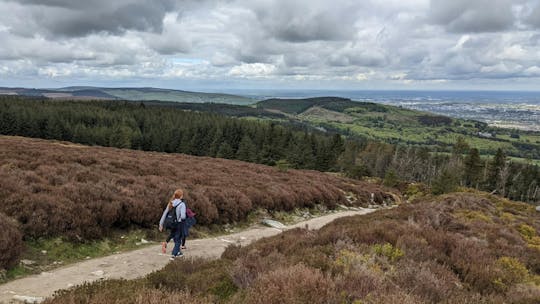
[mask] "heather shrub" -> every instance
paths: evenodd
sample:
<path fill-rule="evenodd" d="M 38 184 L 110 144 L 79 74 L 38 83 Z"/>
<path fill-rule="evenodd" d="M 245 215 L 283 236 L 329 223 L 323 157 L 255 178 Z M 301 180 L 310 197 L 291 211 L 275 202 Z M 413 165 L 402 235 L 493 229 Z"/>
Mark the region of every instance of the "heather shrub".
<path fill-rule="evenodd" d="M 199 258 L 188 260 L 177 260 L 169 264 L 161 270 L 148 275 L 147 280 L 148 284 L 155 288 L 168 291 L 178 291 L 187 290 L 195 294 L 202 295 L 212 295 L 221 300 L 226 299 L 236 292 L 237 288 L 230 275 L 231 262 L 227 260 L 219 260 L 209 261 Z"/>
<path fill-rule="evenodd" d="M 450 255 L 450 259 L 454 269 L 458 274 L 463 282 L 479 292 L 485 293 L 496 290 L 498 288 L 493 284 L 497 278 L 497 274 L 494 265 L 494 258 L 491 252 L 483 245 L 477 241 L 466 239 L 458 239 Z"/>
<path fill-rule="evenodd" d="M 215 303 L 210 300 L 204 297 L 197 297 L 187 292 L 182 291 L 178 292 L 166 292 L 159 290 L 150 289 L 146 290 L 139 291 L 135 299 L 134 304 L 176 304 L 180 303 L 185 304 L 208 304 Z"/>
<path fill-rule="evenodd" d="M 413 293 L 430 303 L 436 303 L 451 298 L 455 292 L 459 290 L 461 284 L 458 277 L 447 267 L 432 261 L 418 262 L 417 261 L 405 260 L 396 265 L 397 270 L 392 275 L 392 280 L 403 289 L 409 293 Z"/>
<path fill-rule="evenodd" d="M 399 289 L 394 288 L 388 291 L 378 291 L 369 294 L 363 299 L 356 303 L 377 304 L 394 304 L 398 303 L 403 304 L 424 304 L 429 303 L 414 294 L 408 293 Z"/>
<path fill-rule="evenodd" d="M 279 266 L 287 265 L 285 256 L 277 252 L 273 252 L 263 258 L 262 259 L 258 251 L 254 249 L 244 254 L 240 257 L 237 257 L 233 263 L 233 266 L 231 272 L 231 276 L 234 283 L 237 287 L 244 289 L 250 287 L 255 280 L 262 274 L 266 272 L 274 269 Z"/>
<path fill-rule="evenodd" d="M 355 301 L 360 301 L 356 303 L 363 303 L 362 299 L 375 292 L 384 292 L 390 290 L 394 287 L 384 280 L 384 278 L 381 273 L 378 273 L 372 269 L 365 267 L 355 267 L 355 270 L 344 274 L 339 274 L 334 277 L 335 289 L 342 299 L 347 303 L 355 303 Z"/>
<path fill-rule="evenodd" d="M 540 257 L 537 250 L 530 247 L 522 234 L 536 237 L 528 227 L 537 229 L 540 219 L 535 213 L 528 214 L 527 208 L 514 208 L 512 224 L 502 220 L 497 200 L 482 194 L 455 194 L 433 197 L 367 215 L 342 218 L 316 231 L 293 229 L 276 236 L 262 239 L 245 247 L 229 246 L 218 261 L 208 261 L 197 259 L 190 261 L 175 261 L 163 269 L 148 276 L 137 296 L 160 297 L 153 290 L 159 290 L 173 298 L 179 293 L 187 292 L 193 297 L 202 301 L 237 303 L 442 303 L 450 304 L 503 303 L 539 303 Z M 486 215 L 493 221 L 471 220 L 462 214 Z M 163 297 L 165 304 L 169 298 Z"/>
<path fill-rule="evenodd" d="M 339 297 L 336 293 L 334 282 L 320 271 L 316 269 L 310 268 L 302 264 L 299 264 L 294 266 L 276 269 L 260 276 L 248 290 L 246 296 L 245 303 L 280 303 L 339 303 Z"/>
<path fill-rule="evenodd" d="M 538 285 L 526 284 L 517 284 L 511 287 L 506 293 L 507 300 L 508 298 L 507 303 L 526 304 L 535 304 L 540 303 L 540 288 Z"/>
<path fill-rule="evenodd" d="M 23 248 L 22 234 L 17 226 L 16 222 L 0 212 L 0 269 L 10 269 L 18 263 L 19 257 L 22 252 Z"/>
<path fill-rule="evenodd" d="M 428 228 L 421 234 L 411 231 L 412 232 L 399 237 L 396 243 L 396 246 L 406 252 L 407 257 L 416 261 L 435 261 L 443 263 L 449 260 L 445 253 L 440 251 L 430 242 L 427 240 L 441 240 L 440 232 L 436 232 Z M 423 236 L 429 234 L 427 239 Z"/>
<path fill-rule="evenodd" d="M 133 226 L 147 228 L 156 227 L 161 213 L 172 193 L 177 188 L 185 189 L 187 205 L 198 213 L 198 225 L 227 224 L 246 220 L 249 213 L 255 209 L 262 208 L 274 211 L 287 211 L 303 207 L 311 207 L 321 204 L 330 210 L 340 204 L 349 204 L 345 193 L 350 193 L 357 198 L 356 206 L 368 201 L 372 193 L 378 203 L 392 199 L 392 195 L 378 186 L 316 171 L 298 170 L 281 171 L 272 167 L 230 160 L 174 154 L 157 153 L 99 147 L 89 147 L 58 142 L 15 137 L 1 136 L 0 141 L 0 152 L 3 164 L 0 168 L 0 201 L 4 202 L 0 207 L 0 211 L 20 222 L 25 237 L 33 238 L 61 236 L 74 240 L 100 239 L 112 229 L 124 229 Z"/>
<path fill-rule="evenodd" d="M 139 296 L 139 294 L 144 288 L 144 282 L 141 280 L 101 280 L 93 283 L 85 283 L 76 287 L 55 292 L 54 297 L 46 300 L 42 304 L 73 304 L 86 303 L 90 304 L 113 303 L 134 303 Z"/>

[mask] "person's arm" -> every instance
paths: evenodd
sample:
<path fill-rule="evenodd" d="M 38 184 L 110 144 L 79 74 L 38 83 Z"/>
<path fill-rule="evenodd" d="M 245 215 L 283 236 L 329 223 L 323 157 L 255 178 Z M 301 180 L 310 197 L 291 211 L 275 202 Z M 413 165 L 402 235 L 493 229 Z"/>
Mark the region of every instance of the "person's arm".
<path fill-rule="evenodd" d="M 168 207 L 166 207 L 164 211 L 160 220 L 159 225 L 160 229 L 163 229 L 164 222 L 167 214 L 168 212 Z"/>
<path fill-rule="evenodd" d="M 182 221 L 184 221 L 186 218 L 186 207 L 185 203 L 181 203 L 177 208 L 177 218 L 179 222 Z"/>

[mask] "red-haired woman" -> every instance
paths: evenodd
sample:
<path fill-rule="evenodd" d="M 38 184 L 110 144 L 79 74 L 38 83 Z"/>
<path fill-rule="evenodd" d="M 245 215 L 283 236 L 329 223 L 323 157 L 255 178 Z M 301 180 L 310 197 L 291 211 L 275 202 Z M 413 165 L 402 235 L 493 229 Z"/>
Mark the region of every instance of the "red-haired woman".
<path fill-rule="evenodd" d="M 169 201 L 161 217 L 159 225 L 159 229 L 161 232 L 165 228 L 170 229 L 170 233 L 165 242 L 162 243 L 162 250 L 165 254 L 167 242 L 172 238 L 174 241 L 175 245 L 172 252 L 172 258 L 182 256 L 183 254 L 180 249 L 181 244 L 182 242 L 186 217 L 186 206 L 183 200 L 183 192 L 181 189 L 177 189 Z"/>

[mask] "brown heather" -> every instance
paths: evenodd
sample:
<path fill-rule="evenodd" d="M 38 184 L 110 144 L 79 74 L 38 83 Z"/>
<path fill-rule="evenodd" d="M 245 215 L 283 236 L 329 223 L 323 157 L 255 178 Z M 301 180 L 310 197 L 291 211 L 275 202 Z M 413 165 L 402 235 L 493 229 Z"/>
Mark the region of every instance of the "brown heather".
<path fill-rule="evenodd" d="M 17 222 L 0 212 L 0 269 L 7 269 L 12 267 L 16 265 L 18 261 L 18 258 L 21 253 L 23 249 L 23 245 L 22 234 L 18 228 Z"/>
<path fill-rule="evenodd" d="M 112 229 L 135 227 L 155 228 L 169 197 L 176 188 L 186 189 L 187 204 L 198 214 L 198 221 L 200 225 L 222 224 L 242 221 L 256 208 L 286 211 L 301 207 L 312 207 L 318 204 L 333 208 L 340 204 L 349 205 L 345 195 L 353 194 L 357 199 L 353 205 L 364 205 L 368 203 L 371 193 L 375 193 L 375 201 L 380 203 L 392 196 L 378 186 L 315 171 L 291 170 L 284 172 L 272 167 L 238 161 L 203 157 L 77 145 L 72 143 L 4 136 L 0 136 L 0 211 L 17 221 L 25 238 L 61 236 L 74 240 L 86 240 L 104 237 Z M 1 238 L 14 243 L 13 248 L 19 251 L 17 227 L 2 219 L 2 225 L 10 227 L 2 230 Z M 0 250 L 0 261 L 4 261 L 2 267 L 13 264 L 11 248 Z"/>
<path fill-rule="evenodd" d="M 175 297 L 179 291 L 186 293 L 186 302 L 198 299 L 221 303 L 395 303 L 419 304 L 424 303 L 466 304 L 487 303 L 513 303 L 540 304 L 540 250 L 532 244 L 540 231 L 540 215 L 529 205 L 508 201 L 483 193 L 455 193 L 442 196 L 422 199 L 396 208 L 366 215 L 340 219 L 316 231 L 294 229 L 277 236 L 263 239 L 246 247 L 230 246 L 218 261 L 194 260 L 177 261 L 141 280 L 142 295 L 154 290 Z M 46 303 L 70 303 L 69 296 L 101 292 L 114 293 L 111 287 L 96 285 L 75 289 Z M 130 286 L 130 281 L 116 287 Z"/>

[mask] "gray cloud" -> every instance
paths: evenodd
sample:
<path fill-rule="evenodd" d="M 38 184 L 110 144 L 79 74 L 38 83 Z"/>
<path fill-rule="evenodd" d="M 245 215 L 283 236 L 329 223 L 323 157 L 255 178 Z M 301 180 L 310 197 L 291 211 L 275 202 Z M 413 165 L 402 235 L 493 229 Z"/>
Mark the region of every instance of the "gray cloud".
<path fill-rule="evenodd" d="M 509 79 L 537 79 L 540 75 L 540 36 L 539 25 L 540 3 L 536 0 L 455 0 L 451 1 L 429 0 L 310 0 L 200 0 L 105 0 L 83 1 L 53 0 L 49 1 L 27 0 L 14 1 L 0 0 L 0 85 L 18 77 L 22 79 L 41 78 L 56 81 L 85 80 L 128 81 L 133 84 L 164 80 L 172 83 L 222 81 L 244 83 L 251 79 L 277 84 L 343 83 L 351 85 L 388 82 L 399 85 L 409 85 L 416 82 Z"/>
<path fill-rule="evenodd" d="M 450 32 L 464 33 L 471 32 L 494 32 L 508 29 L 514 24 L 514 16 L 512 10 L 512 0 L 507 0 L 431 0 L 430 5 L 429 16 L 432 22 L 444 26 Z"/>
<path fill-rule="evenodd" d="M 530 14 L 526 17 L 525 21 L 529 24 L 536 28 L 540 28 L 540 2 L 535 5 Z"/>
<path fill-rule="evenodd" d="M 32 19 L 37 32 L 43 31 L 50 36 L 79 37 L 94 33 L 104 32 L 112 34 L 120 34 L 128 30 L 155 32 L 161 32 L 163 19 L 166 13 L 174 8 L 174 0 L 145 0 L 141 1 L 133 0 L 107 1 L 102 0 L 94 1 L 75 0 L 71 1 L 56 0 L 47 2 L 31 0 L 26 0 L 18 3 L 26 6 L 28 16 Z"/>
<path fill-rule="evenodd" d="M 328 9 L 328 1 L 315 0 L 307 2 L 301 1 L 295 1 L 280 0 L 276 1 L 254 1 L 248 6 L 251 6 L 262 26 L 264 31 L 271 37 L 288 42 L 305 42 L 317 40 L 331 41 L 332 40 L 343 40 L 351 38 L 355 32 L 354 24 L 358 15 L 358 2 L 345 0 L 336 0 L 332 5 L 332 9 Z"/>

